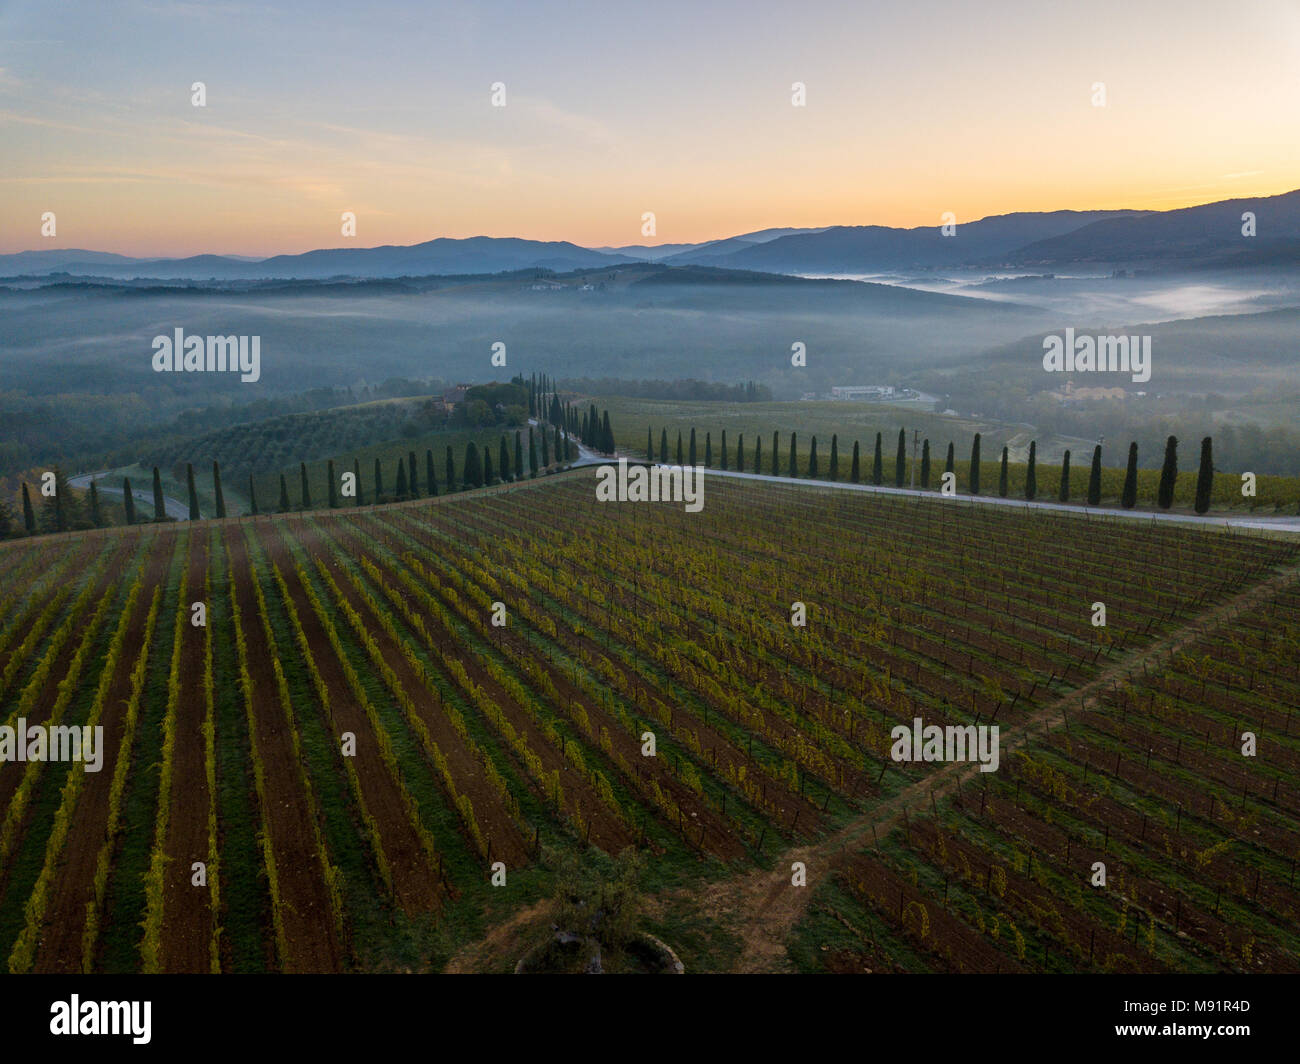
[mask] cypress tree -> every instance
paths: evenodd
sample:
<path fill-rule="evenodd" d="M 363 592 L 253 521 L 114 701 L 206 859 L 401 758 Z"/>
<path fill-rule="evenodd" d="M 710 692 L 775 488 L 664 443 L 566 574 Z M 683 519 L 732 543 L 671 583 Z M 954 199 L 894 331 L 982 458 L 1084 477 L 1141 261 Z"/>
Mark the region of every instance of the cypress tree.
<path fill-rule="evenodd" d="M 721 470 L 725 471 L 729 469 L 728 460 L 728 451 L 726 430 L 724 429 L 721 435 L 720 466 Z"/>
<path fill-rule="evenodd" d="M 680 429 L 677 434 L 676 451 L 676 465 L 680 466 L 683 465 L 684 456 L 682 435 Z"/>
<path fill-rule="evenodd" d="M 541 438 L 541 462 L 543 468 L 548 468 L 551 463 L 550 457 L 549 434 L 547 430 L 543 428 L 540 434 Z"/>
<path fill-rule="evenodd" d="M 529 460 L 530 476 L 536 478 L 538 471 L 538 454 L 535 436 L 531 425 L 529 431 Z M 650 458 L 653 459 L 653 454 Z"/>
<path fill-rule="evenodd" d="M 220 470 L 218 462 L 213 461 L 213 475 L 214 491 L 216 511 L 216 517 L 224 519 L 227 515 L 224 500 L 221 479 Z"/>
<path fill-rule="evenodd" d="M 1025 486 L 1025 498 L 1032 501 L 1036 496 L 1036 441 L 1031 441 L 1028 459 Z"/>
<path fill-rule="evenodd" d="M 1213 487 L 1213 472 L 1212 439 L 1209 435 L 1202 439 L 1200 462 L 1197 480 L 1194 509 L 1197 514 L 1205 514 L 1210 507 Z"/>
<path fill-rule="evenodd" d="M 810 478 L 818 478 L 817 441 L 815 434 L 811 439 L 810 451 L 809 468 L 808 474 Z"/>
<path fill-rule="evenodd" d="M 1070 496 L 1070 461 L 1071 453 L 1068 448 L 1064 453 L 1059 487 L 1058 498 L 1060 502 L 1069 502 Z"/>
<path fill-rule="evenodd" d="M 654 462 L 654 455 L 652 431 L 648 426 L 647 431 L 647 460 L 652 463 Z"/>
<path fill-rule="evenodd" d="M 55 473 L 54 518 L 54 529 L 59 532 L 68 530 L 69 526 L 68 514 L 65 505 L 65 493 L 62 489 L 67 486 L 61 471 L 56 468 Z M 195 503 L 191 499 L 191 510 L 193 511 Z M 191 471 L 191 483 L 192 481 L 192 469 Z"/>
<path fill-rule="evenodd" d="M 859 442 L 855 440 L 854 442 L 851 460 L 850 477 L 850 481 L 855 484 L 859 483 L 860 475 L 860 449 Z"/>
<path fill-rule="evenodd" d="M 999 496 L 1004 498 L 1008 496 L 1009 489 L 1008 480 L 1008 462 L 1009 454 L 1008 447 L 1004 446 L 1002 450 L 1000 466 L 999 483 Z"/>
<path fill-rule="evenodd" d="M 838 481 L 838 457 L 837 434 L 832 435 L 830 460 L 829 465 L 829 478 L 833 481 Z"/>
<path fill-rule="evenodd" d="M 738 436 L 736 451 L 736 472 L 744 472 L 744 453 L 743 433 Z"/>
<path fill-rule="evenodd" d="M 166 520 L 166 512 L 159 468 L 155 465 L 152 472 L 153 481 L 154 521 L 159 522 Z"/>
<path fill-rule="evenodd" d="M 499 477 L 503 482 L 511 479 L 511 463 L 507 437 L 503 434 L 500 438 L 498 450 L 498 457 L 497 468 Z"/>
<path fill-rule="evenodd" d="M 291 509 L 287 487 L 287 482 L 284 474 L 282 472 L 279 477 L 280 485 L 279 512 L 286 513 Z"/>
<path fill-rule="evenodd" d="M 790 441 L 788 475 L 793 478 L 798 476 L 796 433 L 792 432 Z"/>
<path fill-rule="evenodd" d="M 55 466 L 55 532 L 65 532 L 75 524 L 77 510 L 77 500 L 73 495 L 73 489 L 61 468 Z"/>
<path fill-rule="evenodd" d="M 36 528 L 36 522 L 27 482 L 22 482 L 22 491 L 24 522 L 24 526 L 25 532 L 29 535 L 35 534 Z"/>
<path fill-rule="evenodd" d="M 189 508 L 189 520 L 193 521 L 200 519 L 199 507 L 192 463 L 187 463 L 186 470 Z M 56 501 L 58 497 L 56 494 Z"/>
<path fill-rule="evenodd" d="M 407 464 L 408 480 L 408 493 L 410 498 L 414 499 L 420 496 L 418 481 L 418 471 L 417 458 L 414 451 L 408 451 L 408 460 Z"/>
<path fill-rule="evenodd" d="M 1096 445 L 1093 452 L 1089 480 L 1087 499 L 1089 506 L 1099 506 L 1101 494 L 1101 445 Z"/>
<path fill-rule="evenodd" d="M 954 456 L 954 443 L 950 441 L 947 451 L 945 466 L 945 472 L 950 473 L 955 471 Z"/>
<path fill-rule="evenodd" d="M 610 420 L 608 410 L 604 410 L 602 418 L 602 432 L 604 449 L 606 454 L 613 455 L 616 449 L 615 439 Z M 692 465 L 696 464 L 692 461 Z"/>
<path fill-rule="evenodd" d="M 1177 438 L 1171 434 L 1167 439 L 1158 492 L 1158 505 L 1163 509 L 1169 509 L 1173 503 L 1177 474 Z"/>
<path fill-rule="evenodd" d="M 327 494 L 328 506 L 330 509 L 337 508 L 338 504 L 338 499 L 335 467 L 334 462 L 331 458 L 327 463 Z"/>
<path fill-rule="evenodd" d="M 779 459 L 778 432 L 774 430 L 772 444 L 772 462 L 771 471 L 773 476 L 779 475 L 778 463 Z"/>
<path fill-rule="evenodd" d="M 311 509 L 311 502 L 309 484 L 307 470 L 305 462 L 300 462 L 301 498 L 301 509 Z"/>
<path fill-rule="evenodd" d="M 754 454 L 754 459 L 753 466 L 755 474 L 761 474 L 762 468 L 761 464 L 762 460 L 762 436 L 756 436 Z"/>
<path fill-rule="evenodd" d="M 877 432 L 875 441 L 875 445 L 873 458 L 872 481 L 872 485 L 881 485 L 883 480 L 882 434 Z"/>
<path fill-rule="evenodd" d="M 251 514 L 255 516 L 259 514 L 256 497 L 255 486 L 253 476 L 250 472 L 249 477 L 249 497 Z"/>
<path fill-rule="evenodd" d="M 89 494 L 90 506 L 90 515 L 93 526 L 97 528 L 102 526 L 103 523 L 100 511 L 97 487 L 96 483 L 92 480 L 90 484 Z"/>
<path fill-rule="evenodd" d="M 970 481 L 970 494 L 975 495 L 980 493 L 981 433 L 976 433 L 973 437 L 969 477 Z"/>
<path fill-rule="evenodd" d="M 466 489 L 479 487 L 483 487 L 483 470 L 480 460 L 477 445 L 472 441 L 467 444 L 464 465 L 464 474 L 463 481 Z"/>
<path fill-rule="evenodd" d="M 438 493 L 438 484 L 436 474 L 436 469 L 432 449 L 428 448 L 426 451 L 426 477 L 428 493 L 430 497 L 437 497 Z"/>
<path fill-rule="evenodd" d="M 697 457 L 696 446 L 696 428 L 692 426 L 689 439 L 689 464 L 692 468 L 697 464 L 696 457 Z"/>
<path fill-rule="evenodd" d="M 359 465 L 359 459 L 354 458 L 354 467 L 353 471 L 354 477 L 354 488 L 355 492 L 354 501 L 354 505 L 360 507 L 363 503 L 363 488 Z"/>
<path fill-rule="evenodd" d="M 555 426 L 553 433 L 553 450 L 555 457 L 557 463 L 568 461 L 570 456 L 567 438 L 562 438 L 561 427 Z"/>
<path fill-rule="evenodd" d="M 400 456 L 395 486 L 395 500 L 399 501 L 405 499 L 408 494 L 408 486 L 406 470 L 406 460 Z"/>
<path fill-rule="evenodd" d="M 446 446 L 445 455 L 445 477 L 446 491 L 449 493 L 456 491 L 457 482 L 456 477 L 453 451 L 450 444 Z"/>
<path fill-rule="evenodd" d="M 382 468 L 380 459 L 377 456 L 374 460 L 374 478 L 375 482 L 374 495 L 374 500 L 375 504 L 379 504 L 385 501 L 382 473 Z"/>
<path fill-rule="evenodd" d="M 517 430 L 515 435 L 514 448 L 514 479 L 517 481 L 522 480 L 524 475 L 524 467 L 522 441 L 522 434 L 521 430 Z"/>
<path fill-rule="evenodd" d="M 705 452 L 704 463 L 706 468 L 712 468 L 711 432 L 706 431 Z"/>
<path fill-rule="evenodd" d="M 906 437 L 904 429 L 899 429 L 896 456 L 895 487 L 900 488 L 904 485 L 906 462 Z"/>
<path fill-rule="evenodd" d="M 923 439 L 920 479 L 922 489 L 928 490 L 930 479 L 930 447 L 928 438 Z"/>
<path fill-rule="evenodd" d="M 668 464 L 668 445 L 666 427 L 661 429 L 660 450 L 660 463 Z"/>
<path fill-rule="evenodd" d="M 494 472 L 491 452 L 491 448 L 485 446 L 483 453 L 483 484 L 488 485 L 493 484 L 496 478 Z"/>
<path fill-rule="evenodd" d="M 585 411 L 582 416 L 582 420 L 579 432 L 579 437 L 585 444 L 590 445 L 590 435 L 587 422 L 587 415 Z"/>
<path fill-rule="evenodd" d="M 135 501 L 133 496 L 129 478 L 124 478 L 123 485 L 123 492 L 125 519 L 127 525 L 132 525 L 136 523 L 135 506 Z"/>

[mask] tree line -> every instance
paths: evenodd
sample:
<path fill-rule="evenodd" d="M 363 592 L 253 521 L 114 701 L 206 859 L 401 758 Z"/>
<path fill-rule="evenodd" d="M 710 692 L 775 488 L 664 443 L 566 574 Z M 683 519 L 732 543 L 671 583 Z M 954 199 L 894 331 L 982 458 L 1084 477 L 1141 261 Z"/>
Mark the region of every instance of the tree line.
<path fill-rule="evenodd" d="M 590 449 L 607 454 L 615 452 L 614 435 L 608 411 L 599 411 L 594 403 L 583 409 L 561 397 L 552 377 L 535 374 L 527 383 L 520 374 L 488 397 L 502 400 L 527 393 L 529 417 L 538 423 L 516 431 L 512 445 L 507 434 L 502 434 L 496 449 L 468 442 L 458 471 L 452 446 L 445 448 L 441 482 L 432 447 L 425 450 L 423 470 L 414 449 L 398 460 L 391 491 L 387 487 L 383 460 L 375 458 L 365 480 L 359 459 L 354 459 L 346 497 L 342 478 L 333 459 L 328 460 L 324 505 L 330 508 L 404 501 L 536 477 L 542 471 L 577 458 L 576 439 Z M 97 481 L 92 481 L 84 499 L 72 490 L 62 469 L 54 469 L 49 491 L 21 483 L 22 513 L 18 514 L 7 500 L 0 497 L 0 539 L 104 527 L 115 523 L 116 506 L 107 506 Z M 278 498 L 258 501 L 254 474 L 247 473 L 248 513 L 253 515 L 314 509 L 307 462 L 300 462 L 298 500 L 290 499 L 290 474 L 280 472 Z M 122 478 L 121 522 L 128 525 L 169 521 L 160 466 L 152 466 L 153 518 L 137 513 L 137 499 L 129 477 Z M 212 463 L 212 517 L 228 517 L 219 460 Z M 184 464 L 189 520 L 202 518 L 193 462 Z"/>
<path fill-rule="evenodd" d="M 669 380 L 656 379 L 635 381 L 612 378 L 567 378 L 559 383 L 567 390 L 593 396 L 610 395 L 635 398 L 686 401 L 769 402 L 773 399 L 771 388 L 753 381 L 729 384 L 692 378 Z"/>
<path fill-rule="evenodd" d="M 576 446 L 558 426 L 543 426 L 515 432 L 513 444 L 504 433 L 495 449 L 468 442 L 458 471 L 453 447 L 446 446 L 440 475 L 433 448 L 426 448 L 422 464 L 413 450 L 398 460 L 394 480 L 386 481 L 384 461 L 376 457 L 366 479 L 359 459 L 354 459 L 347 482 L 332 458 L 326 462 L 326 498 L 318 501 L 331 508 L 405 501 L 527 479 L 576 456 Z M 6 500 L 0 500 L 0 538 L 89 529 L 114 524 L 103 503 L 98 482 L 92 481 L 84 499 L 71 489 L 61 470 L 54 470 L 53 489 L 48 496 L 24 481 L 21 486 L 22 514 L 16 515 Z M 299 463 L 298 500 L 290 498 L 289 475 L 280 472 L 278 499 L 259 502 L 253 475 L 248 475 L 248 513 L 252 515 L 315 509 L 306 461 Z M 121 480 L 123 523 L 129 525 L 170 521 L 160 468 L 152 467 L 152 519 L 138 513 L 135 491 L 128 476 Z M 187 462 L 185 470 L 189 520 L 229 516 L 219 462 L 212 462 L 212 513 L 202 514 L 194 466 Z"/>
<path fill-rule="evenodd" d="M 783 462 L 780 433 L 773 431 L 769 453 L 765 461 L 762 436 L 755 437 L 747 457 L 743 432 L 729 448 L 727 432 L 722 430 L 716 457 L 720 470 L 749 471 L 755 474 L 802 477 L 797 432 L 789 433 L 788 459 Z M 667 428 L 661 429 L 657 448 L 652 428 L 647 428 L 646 455 L 650 462 L 698 465 L 713 469 L 715 455 L 711 432 L 705 432 L 701 449 L 694 426 L 685 440 L 679 429 L 674 449 L 670 452 Z M 860 443 L 854 440 L 847 470 L 848 483 L 885 484 L 884 434 L 876 433 L 869 472 L 864 473 Z M 1199 515 L 1210 509 L 1214 480 L 1213 440 L 1210 436 L 1202 438 L 1193 509 Z M 1167 438 L 1155 502 L 1159 508 L 1169 510 L 1173 505 L 1178 474 L 1178 439 L 1172 435 Z M 812 436 L 805 469 L 807 478 L 843 479 L 838 434 L 834 434 L 823 466 L 816 435 Z M 1119 502 L 1122 508 L 1133 509 L 1138 503 L 1138 443 L 1130 444 Z M 1087 505 L 1097 506 L 1101 504 L 1103 476 L 1101 444 L 1093 447 L 1086 491 Z M 891 479 L 895 488 L 908 487 L 907 430 L 899 429 Z M 981 434 L 975 433 L 972 444 L 965 494 L 981 495 Z M 1029 502 L 1038 498 L 1037 442 L 1030 443 L 1023 487 L 1024 498 Z M 1071 451 L 1063 452 L 1056 498 L 1063 503 L 1071 501 Z M 920 489 L 931 489 L 932 463 L 930 439 L 922 442 L 918 469 Z M 1005 498 L 1010 496 L 1009 449 L 1004 445 L 1000 457 L 997 495 Z M 940 486 L 949 473 L 954 478 L 949 483 L 956 489 L 954 443 L 948 442 Z"/>
<path fill-rule="evenodd" d="M 545 374 L 534 374 L 529 385 L 528 416 L 559 427 L 570 436 L 576 436 L 585 447 L 607 455 L 615 454 L 616 444 L 608 410 L 599 411 L 594 402 L 580 412 L 572 401 L 562 402 L 556 382 Z"/>

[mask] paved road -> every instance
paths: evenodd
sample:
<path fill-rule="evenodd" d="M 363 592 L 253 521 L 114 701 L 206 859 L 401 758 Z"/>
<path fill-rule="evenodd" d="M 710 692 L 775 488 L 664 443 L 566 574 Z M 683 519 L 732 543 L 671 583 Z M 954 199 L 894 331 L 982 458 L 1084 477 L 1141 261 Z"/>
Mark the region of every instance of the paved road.
<path fill-rule="evenodd" d="M 121 485 L 121 477 L 115 470 L 90 474 L 84 474 L 69 478 L 70 486 L 77 489 L 88 489 L 92 480 L 98 484 L 98 490 L 103 493 L 120 497 L 124 494 Z M 189 509 L 187 504 L 164 495 L 164 508 L 167 515 L 178 520 L 188 520 Z M 146 491 L 133 484 L 132 495 L 137 501 L 146 505 L 149 513 L 153 512 L 152 485 Z"/>
<path fill-rule="evenodd" d="M 579 453 L 578 459 L 570 463 L 570 467 L 575 467 L 596 464 L 603 464 L 613 461 L 617 461 L 616 457 L 612 459 L 608 456 L 601 455 L 587 448 L 574 436 L 567 437 L 577 446 Z M 528 422 L 530 426 L 539 426 L 537 418 L 529 418 Z M 548 431 L 552 428 L 548 425 Z"/>
<path fill-rule="evenodd" d="M 1071 505 L 1054 502 L 981 495 L 972 496 L 959 493 L 946 500 L 950 504 L 1006 506 L 1028 510 L 1044 510 L 1155 522 L 1166 522 L 1286 533 L 1300 535 L 1300 517 L 1224 516 L 1206 516 Z M 705 476 L 753 480 L 807 487 L 920 497 L 936 500 L 944 498 L 934 491 L 850 483 L 706 469 Z M 120 496 L 122 489 L 105 482 L 105 478 L 117 476 L 112 471 L 71 477 L 70 484 L 79 489 L 87 488 L 92 480 L 99 482 L 101 491 Z M 578 448 L 579 456 L 570 466 L 575 467 L 611 463 L 618 459 L 599 454 L 585 447 L 574 437 L 570 437 Z M 165 508 L 168 515 L 180 520 L 188 520 L 188 505 L 171 497 L 164 497 Z M 152 508 L 152 492 L 133 487 L 132 492 L 136 499 Z M 538 426 L 537 419 L 529 419 L 530 425 Z"/>
<path fill-rule="evenodd" d="M 1093 507 L 983 495 L 973 496 L 958 493 L 945 501 L 952 505 L 988 505 L 1064 512 L 1154 522 L 1166 522 L 1300 534 L 1300 517 L 1222 516 L 1206 516 Z M 755 480 L 809 487 L 920 497 L 938 500 L 944 498 L 934 491 L 816 480 L 708 469 L 705 477 L 720 477 Z M 595 461 L 605 462 L 611 459 L 593 456 Z"/>

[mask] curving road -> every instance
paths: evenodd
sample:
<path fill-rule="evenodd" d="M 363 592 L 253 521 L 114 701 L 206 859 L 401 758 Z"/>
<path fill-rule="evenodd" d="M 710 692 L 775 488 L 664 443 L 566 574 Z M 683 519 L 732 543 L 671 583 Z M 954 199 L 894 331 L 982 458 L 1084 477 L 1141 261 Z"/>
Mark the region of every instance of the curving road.
<path fill-rule="evenodd" d="M 579 451 L 579 457 L 569 464 L 569 468 L 597 464 L 603 464 L 613 461 L 617 461 L 617 454 L 613 458 L 601 455 L 585 447 L 576 436 L 571 435 L 566 438 L 572 441 Z M 529 418 L 527 423 L 531 426 L 540 426 L 537 418 Z"/>
<path fill-rule="evenodd" d="M 69 478 L 70 486 L 77 489 L 88 489 L 92 481 L 98 483 L 98 490 L 103 493 L 120 497 L 124 494 L 120 484 L 120 476 L 114 471 L 105 471 L 91 474 L 83 474 Z M 189 509 L 187 504 L 173 498 L 164 496 L 164 508 L 167 516 L 180 520 L 188 520 Z M 153 508 L 152 486 L 145 490 L 132 485 L 132 495 L 137 501 L 146 505 L 151 513 Z M 104 482 L 110 477 L 114 477 L 119 486 Z"/>
<path fill-rule="evenodd" d="M 941 496 L 937 491 L 787 477 L 782 476 L 707 469 L 704 476 L 756 480 L 807 487 L 920 497 L 954 504 L 1006 506 L 1028 509 L 1060 511 L 1080 515 L 1158 522 L 1174 522 L 1209 527 L 1220 527 L 1300 534 L 1300 517 L 1220 516 L 1201 516 L 1173 513 L 1128 510 L 980 495 L 972 496 L 960 493 L 950 497 Z M 594 462 L 607 462 L 611 460 L 586 452 Z"/>

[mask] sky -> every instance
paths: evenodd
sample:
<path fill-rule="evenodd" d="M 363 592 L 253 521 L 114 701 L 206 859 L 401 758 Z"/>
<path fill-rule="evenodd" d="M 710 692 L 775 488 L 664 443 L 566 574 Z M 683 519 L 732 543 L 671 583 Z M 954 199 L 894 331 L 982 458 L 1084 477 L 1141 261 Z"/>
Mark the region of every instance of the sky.
<path fill-rule="evenodd" d="M 848 2 L 541 0 L 464 3 L 311 0 L 271 3 L 78 0 L 0 0 L 0 252 L 77 247 L 133 255 L 274 254 L 348 245 L 412 244 L 437 237 L 514 236 L 598 246 L 696 242 L 774 226 L 938 225 L 950 211 L 959 223 L 1014 210 L 1169 208 L 1300 189 L 1300 0 L 1093 0 Z M 343 211 L 356 213 L 356 236 L 341 235 Z M 45 211 L 55 212 L 56 236 L 40 234 Z M 202 81 L 207 106 L 192 105 L 192 84 Z M 505 107 L 492 106 L 493 84 L 505 85 Z M 805 106 L 791 103 L 795 82 L 805 85 Z M 654 213 L 654 235 L 642 235 L 645 213 Z M 1093 105 L 1098 82 L 1104 84 L 1105 106 Z"/>

